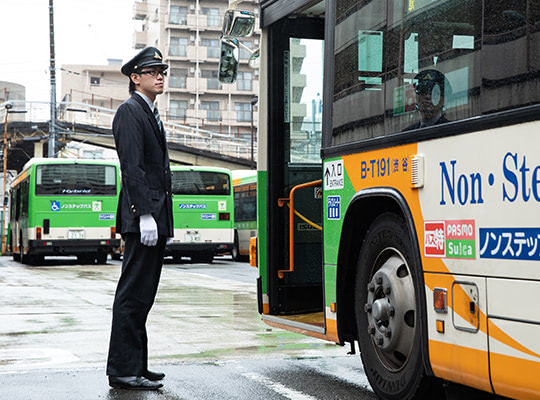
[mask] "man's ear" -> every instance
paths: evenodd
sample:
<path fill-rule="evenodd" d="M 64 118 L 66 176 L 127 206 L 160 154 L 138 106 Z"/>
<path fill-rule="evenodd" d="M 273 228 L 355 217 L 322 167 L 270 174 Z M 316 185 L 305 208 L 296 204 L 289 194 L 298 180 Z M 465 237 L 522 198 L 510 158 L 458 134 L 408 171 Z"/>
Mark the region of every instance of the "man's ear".
<path fill-rule="evenodd" d="M 130 78 L 135 85 L 138 85 L 140 82 L 140 78 L 141 78 L 139 74 L 133 73 L 130 76 Z"/>

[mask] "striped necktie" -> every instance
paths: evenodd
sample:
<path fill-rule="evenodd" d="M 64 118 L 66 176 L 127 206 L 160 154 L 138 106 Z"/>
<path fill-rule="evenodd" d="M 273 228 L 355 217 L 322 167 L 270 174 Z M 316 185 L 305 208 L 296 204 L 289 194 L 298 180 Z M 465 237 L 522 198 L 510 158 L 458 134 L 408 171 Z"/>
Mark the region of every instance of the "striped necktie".
<path fill-rule="evenodd" d="M 155 106 L 153 111 L 154 115 L 155 118 L 159 128 L 161 129 L 159 130 L 163 130 L 163 126 L 160 117 L 159 112 L 157 106 Z"/>

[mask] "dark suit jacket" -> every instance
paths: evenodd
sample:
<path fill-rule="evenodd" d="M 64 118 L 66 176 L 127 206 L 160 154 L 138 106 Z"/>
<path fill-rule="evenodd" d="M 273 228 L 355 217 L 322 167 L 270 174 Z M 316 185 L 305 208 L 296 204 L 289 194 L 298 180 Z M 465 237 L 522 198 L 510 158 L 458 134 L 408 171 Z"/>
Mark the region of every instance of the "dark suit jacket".
<path fill-rule="evenodd" d="M 173 237 L 173 226 L 171 192 L 171 176 L 167 146 L 164 131 L 159 128 L 154 116 L 148 105 L 142 97 L 135 93 L 131 97 L 121 104 L 116 113 L 113 122 L 113 132 L 122 174 L 122 182 L 117 211 L 116 230 L 120 233 L 139 232 L 139 215 L 152 214 L 158 226 L 158 235 Z"/>

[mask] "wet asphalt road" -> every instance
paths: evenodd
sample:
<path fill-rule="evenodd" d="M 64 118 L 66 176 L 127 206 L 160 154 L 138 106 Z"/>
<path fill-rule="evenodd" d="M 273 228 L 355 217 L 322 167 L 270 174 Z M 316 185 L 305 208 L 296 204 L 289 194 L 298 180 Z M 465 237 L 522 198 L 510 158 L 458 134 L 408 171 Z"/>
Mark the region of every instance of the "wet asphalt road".
<path fill-rule="evenodd" d="M 347 356 L 348 349 L 330 343 L 270 327 L 263 323 L 257 313 L 255 283 L 257 271 L 246 263 L 235 263 L 228 257 L 220 257 L 212 264 L 177 264 L 167 261 L 164 267 L 157 297 L 147 323 L 151 369 L 165 372 L 164 388 L 157 392 L 138 392 L 110 389 L 104 373 L 108 344 L 113 296 L 120 270 L 120 262 L 109 260 L 107 265 L 79 265 L 74 258 L 46 259 L 45 265 L 37 267 L 24 266 L 6 257 L 0 257 L 0 399 L 284 399 L 301 400 L 324 399 L 375 399 L 363 372 L 359 356 Z"/>

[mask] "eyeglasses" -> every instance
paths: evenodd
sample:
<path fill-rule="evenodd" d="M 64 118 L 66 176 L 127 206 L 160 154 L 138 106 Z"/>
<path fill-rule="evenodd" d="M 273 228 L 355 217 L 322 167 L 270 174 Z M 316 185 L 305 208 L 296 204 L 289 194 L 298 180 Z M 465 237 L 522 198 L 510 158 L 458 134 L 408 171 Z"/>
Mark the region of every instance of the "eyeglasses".
<path fill-rule="evenodd" d="M 145 70 L 147 71 L 143 71 L 139 72 L 140 75 L 145 74 L 152 76 L 154 78 L 158 78 L 156 77 L 160 74 L 164 77 L 168 76 L 167 75 L 167 71 L 161 70 Z"/>

